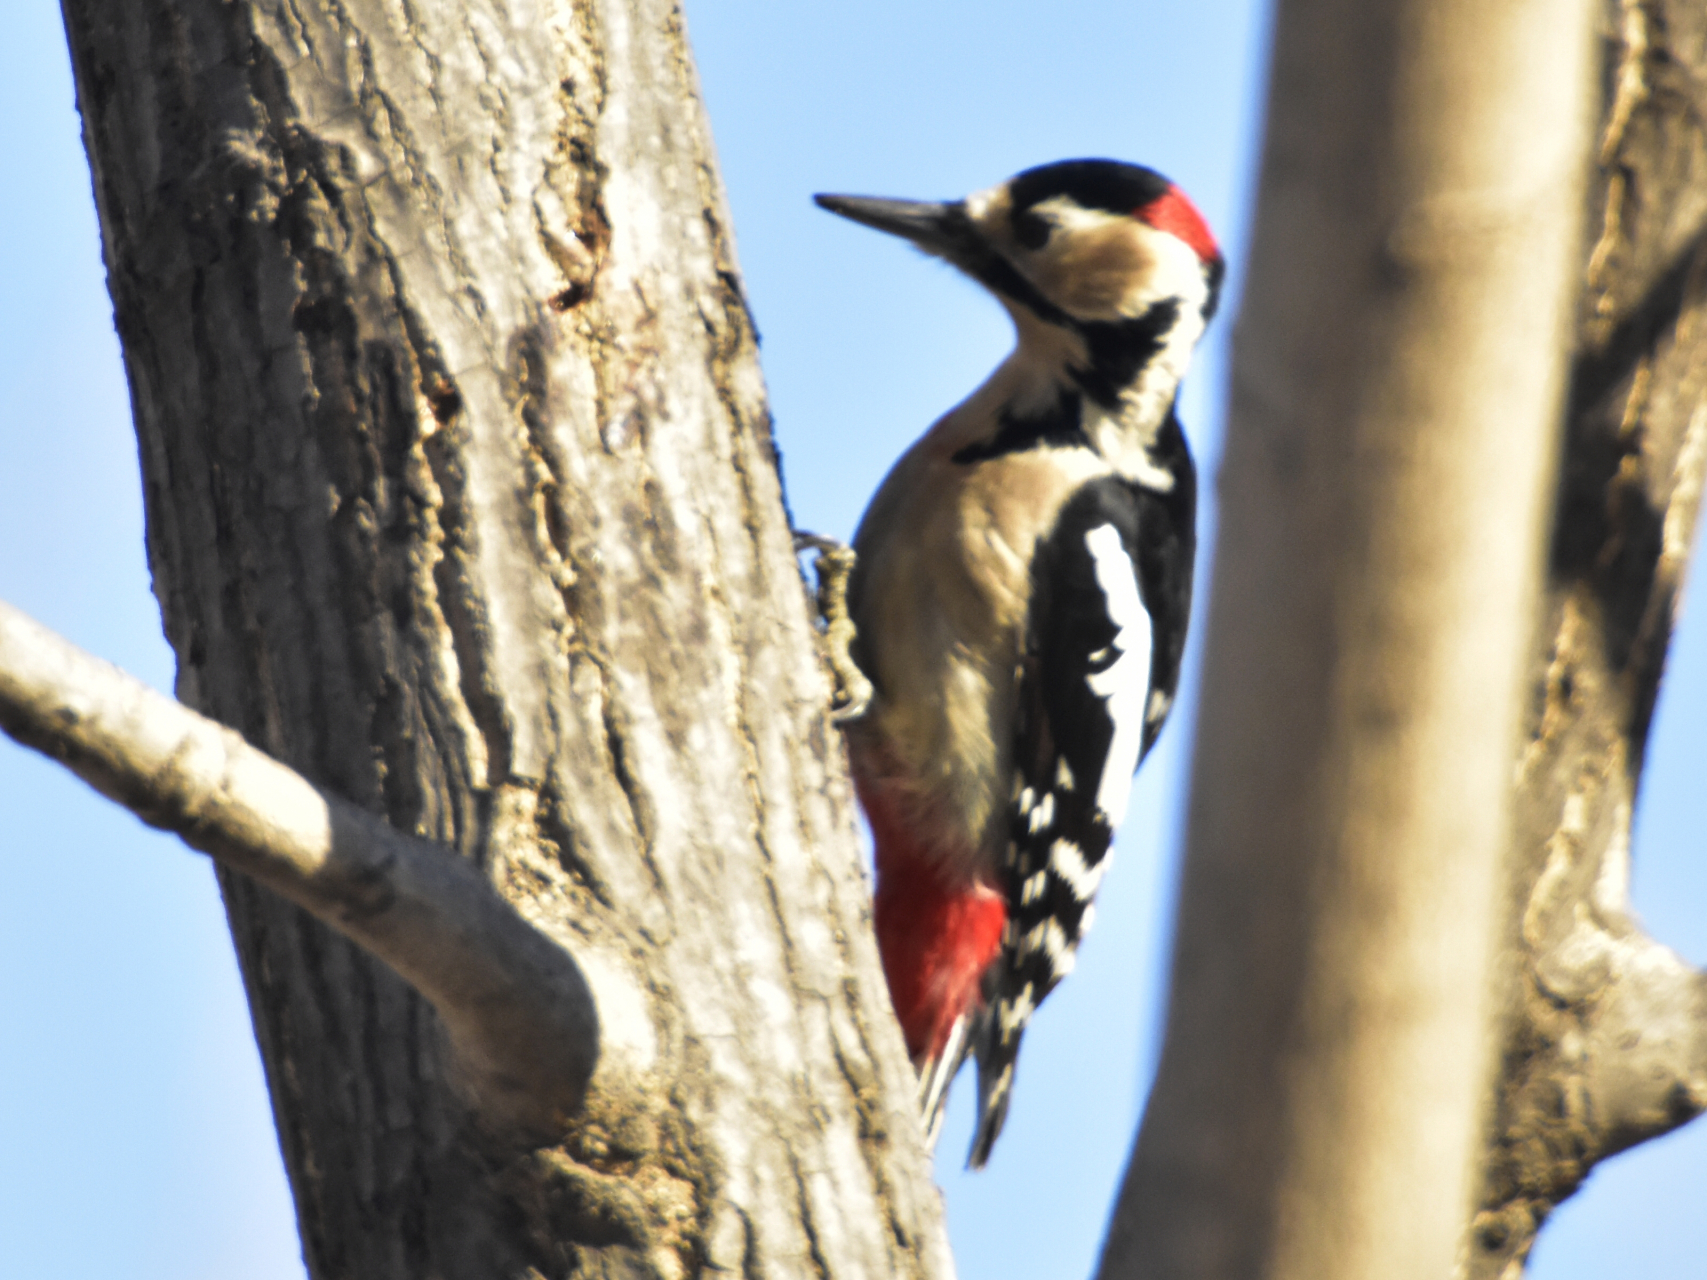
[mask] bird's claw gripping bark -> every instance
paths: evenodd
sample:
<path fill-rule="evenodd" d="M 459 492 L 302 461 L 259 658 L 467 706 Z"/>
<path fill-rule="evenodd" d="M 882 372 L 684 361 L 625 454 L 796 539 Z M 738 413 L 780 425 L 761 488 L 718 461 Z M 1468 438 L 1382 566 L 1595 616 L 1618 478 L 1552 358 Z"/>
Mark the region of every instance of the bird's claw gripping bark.
<path fill-rule="evenodd" d="M 796 530 L 793 535 L 796 553 L 811 548 L 815 553 L 813 568 L 818 580 L 816 607 L 824 626 L 820 641 L 823 654 L 832 672 L 834 687 L 830 714 L 832 722 L 840 724 L 853 720 L 864 714 L 873 696 L 873 687 L 853 658 L 850 650 L 857 631 L 849 613 L 847 599 L 848 580 L 857 557 L 853 549 L 845 544 L 817 534 Z"/>

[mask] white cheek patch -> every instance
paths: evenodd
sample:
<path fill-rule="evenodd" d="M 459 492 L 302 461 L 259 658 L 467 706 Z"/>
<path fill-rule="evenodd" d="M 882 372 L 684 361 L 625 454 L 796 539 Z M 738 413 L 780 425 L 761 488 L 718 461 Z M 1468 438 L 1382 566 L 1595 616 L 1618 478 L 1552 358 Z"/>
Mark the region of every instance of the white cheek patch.
<path fill-rule="evenodd" d="M 1114 525 L 1103 524 L 1086 532 L 1085 539 L 1110 618 L 1118 630 L 1112 644 L 1118 655 L 1110 666 L 1085 678 L 1091 691 L 1104 699 L 1114 732 L 1095 797 L 1098 810 L 1111 828 L 1116 827 L 1124 817 L 1141 748 L 1149 691 L 1153 639 L 1150 619 L 1138 592 L 1135 568 Z"/>
<path fill-rule="evenodd" d="M 1202 330 L 1200 312 L 1209 294 L 1203 263 L 1195 251 L 1174 236 L 1133 221 L 1136 233 L 1144 237 L 1154 267 L 1125 298 L 1124 305 L 1127 314 L 1135 316 L 1154 303 L 1166 298 L 1180 298 L 1183 311 L 1200 315 L 1192 341 Z"/>

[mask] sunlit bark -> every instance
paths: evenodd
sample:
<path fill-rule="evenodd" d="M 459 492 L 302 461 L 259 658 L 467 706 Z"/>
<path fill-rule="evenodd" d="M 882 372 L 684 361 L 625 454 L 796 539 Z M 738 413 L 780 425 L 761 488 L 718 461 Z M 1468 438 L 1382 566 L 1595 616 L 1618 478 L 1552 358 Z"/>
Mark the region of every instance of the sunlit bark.
<path fill-rule="evenodd" d="M 599 1058 L 585 1104 L 556 1142 L 540 1147 L 458 1083 L 436 1016 L 393 970 L 235 870 L 221 871 L 312 1274 L 318 1278 L 739 1274 L 947 1275 L 951 1267 L 910 1101 L 910 1071 L 882 989 L 828 697 L 786 522 L 750 327 L 678 11 L 654 0 L 464 4 L 65 0 L 67 27 L 142 451 L 151 570 L 178 666 L 177 695 L 308 780 L 475 870 L 519 917 L 575 954 L 599 1008 Z"/>
<path fill-rule="evenodd" d="M 1277 15 L 1257 224 L 1235 341 L 1233 390 L 1168 1022 L 1161 1063 L 1102 1260 L 1103 1277 L 1428 1278 L 1450 1273 L 1473 1199 L 1485 1083 L 1494 1045 L 1495 935 L 1511 821 L 1511 764 L 1528 695 L 1524 661 L 1538 608 L 1589 134 L 1592 12 L 1586 1 L 1282 0 Z"/>

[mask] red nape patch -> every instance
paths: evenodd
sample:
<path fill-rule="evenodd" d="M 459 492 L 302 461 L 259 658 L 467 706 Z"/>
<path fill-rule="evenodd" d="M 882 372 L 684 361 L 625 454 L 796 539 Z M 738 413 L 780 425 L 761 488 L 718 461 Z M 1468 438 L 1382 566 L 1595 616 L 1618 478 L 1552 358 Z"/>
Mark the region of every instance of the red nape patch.
<path fill-rule="evenodd" d="M 1194 250 L 1202 261 L 1209 263 L 1220 258 L 1218 246 L 1204 219 L 1193 204 L 1177 186 L 1170 186 L 1168 192 L 1150 203 L 1135 210 L 1133 215 L 1158 230 L 1174 235 Z"/>

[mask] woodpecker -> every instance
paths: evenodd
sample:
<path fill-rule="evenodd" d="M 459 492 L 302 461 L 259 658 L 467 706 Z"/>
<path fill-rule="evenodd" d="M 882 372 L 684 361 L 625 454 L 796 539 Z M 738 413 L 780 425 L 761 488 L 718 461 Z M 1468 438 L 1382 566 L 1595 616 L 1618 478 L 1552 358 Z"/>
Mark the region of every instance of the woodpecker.
<path fill-rule="evenodd" d="M 1196 477 L 1174 403 L 1193 348 L 1215 310 L 1225 265 L 1204 219 L 1180 189 L 1150 168 L 1089 158 L 1040 166 L 956 202 L 925 202 L 819 194 L 819 207 L 908 241 L 981 283 L 1012 316 L 1017 344 L 985 382 L 909 447 L 877 490 L 856 532 L 848 604 L 856 630 L 851 654 L 874 688 L 865 713 L 844 724 L 852 776 L 875 841 L 875 925 L 888 988 L 920 1081 L 920 1105 L 934 1145 L 951 1081 L 968 1055 L 977 1058 L 979 1115 L 967 1165 L 984 1167 L 1007 1113 L 1021 1035 L 1038 1004 L 1071 969 L 1137 767 L 1161 730 L 1177 686 L 1192 591 Z"/>

